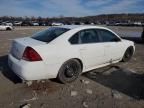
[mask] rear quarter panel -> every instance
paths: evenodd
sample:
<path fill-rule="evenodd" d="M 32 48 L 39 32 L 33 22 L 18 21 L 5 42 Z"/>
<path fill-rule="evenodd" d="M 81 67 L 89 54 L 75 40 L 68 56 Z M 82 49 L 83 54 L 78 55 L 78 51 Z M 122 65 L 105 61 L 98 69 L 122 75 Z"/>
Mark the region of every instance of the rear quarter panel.
<path fill-rule="evenodd" d="M 53 70 L 53 74 L 57 75 L 58 72 L 63 63 L 73 58 L 76 58 L 81 59 L 80 53 L 79 53 L 78 49 L 75 48 L 69 45 L 65 46 L 67 45 L 52 45 L 46 44 L 48 45 L 37 46 L 33 48 L 41 55 L 39 56 L 41 56 L 46 67 L 52 66 L 55 69 L 51 69 Z M 48 67 L 47 70 L 49 70 Z"/>

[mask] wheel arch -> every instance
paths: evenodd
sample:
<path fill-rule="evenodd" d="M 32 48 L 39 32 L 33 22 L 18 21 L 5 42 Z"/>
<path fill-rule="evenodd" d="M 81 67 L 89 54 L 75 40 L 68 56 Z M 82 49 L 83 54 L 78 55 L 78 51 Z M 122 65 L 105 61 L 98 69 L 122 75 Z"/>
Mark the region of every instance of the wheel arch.
<path fill-rule="evenodd" d="M 67 60 L 62 64 L 62 65 L 59 70 L 56 78 L 62 83 L 68 83 L 64 81 L 66 80 L 63 80 L 61 74 L 62 70 L 61 72 L 62 66 L 64 66 L 64 64 L 68 62 L 73 60 L 73 61 L 81 63 L 78 65 L 81 66 L 81 70 L 79 67 L 80 71 L 78 71 L 79 73 L 79 75 L 74 78 L 78 78 L 78 77 L 82 72 L 83 68 L 83 64 L 81 60 L 78 58 L 71 58 Z M 76 79 L 72 80 L 73 81 Z M 70 80 L 70 82 L 71 82 L 71 81 Z"/>
<path fill-rule="evenodd" d="M 9 27 L 6 27 L 6 30 L 13 30 Z"/>
<path fill-rule="evenodd" d="M 134 47 L 131 45 L 125 50 L 130 49 L 131 53 L 134 54 Z"/>
<path fill-rule="evenodd" d="M 134 50 L 135 52 L 134 46 L 131 45 L 127 47 L 124 53 L 121 61 L 124 62 L 128 62 L 124 60 L 125 52 L 126 54 L 127 50 L 130 50 L 131 55 L 132 53 L 131 58 L 134 54 Z M 128 61 L 129 61 L 129 60 L 128 59 Z"/>
<path fill-rule="evenodd" d="M 83 72 L 83 63 L 81 59 L 77 58 L 71 58 L 73 59 L 77 59 L 75 60 L 79 61 L 80 65 L 81 63 L 81 68 Z"/>
<path fill-rule="evenodd" d="M 82 60 L 80 58 L 76 57 L 72 58 L 70 58 L 64 61 L 61 66 L 66 62 L 74 59 L 78 61 L 80 63 L 82 71 L 83 71 L 84 66 Z"/>
<path fill-rule="evenodd" d="M 123 51 L 123 55 L 121 56 L 124 56 L 125 52 L 130 48 L 134 55 L 134 53 L 135 49 L 133 45 L 128 45 L 130 46 L 125 47 Z"/>

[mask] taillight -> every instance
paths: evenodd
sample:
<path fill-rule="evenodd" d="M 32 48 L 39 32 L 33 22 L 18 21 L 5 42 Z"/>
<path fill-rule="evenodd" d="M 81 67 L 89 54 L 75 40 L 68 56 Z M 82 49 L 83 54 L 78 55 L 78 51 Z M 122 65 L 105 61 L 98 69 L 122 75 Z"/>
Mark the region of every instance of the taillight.
<path fill-rule="evenodd" d="M 42 61 L 42 59 L 40 55 L 32 48 L 30 47 L 26 47 L 24 52 L 23 55 L 22 59 L 23 59 L 27 61 Z"/>

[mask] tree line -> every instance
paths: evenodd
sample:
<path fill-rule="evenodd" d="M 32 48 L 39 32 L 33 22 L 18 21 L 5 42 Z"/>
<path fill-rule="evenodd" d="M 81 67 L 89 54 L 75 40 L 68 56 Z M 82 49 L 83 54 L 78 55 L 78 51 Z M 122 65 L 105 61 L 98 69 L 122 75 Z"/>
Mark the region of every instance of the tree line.
<path fill-rule="evenodd" d="M 40 17 L 27 17 L 29 16 L 21 17 L 5 16 L 1 16 L 0 18 L 0 22 L 8 21 L 11 22 L 17 21 L 32 22 L 37 22 L 41 24 L 43 23 L 48 24 L 49 24 L 53 22 L 58 22 L 66 24 L 73 24 L 71 23 L 77 24 L 81 23 L 88 24 L 92 23 L 97 24 L 104 24 L 108 22 L 112 23 L 117 22 L 140 22 L 144 23 L 144 13 L 141 13 L 137 14 L 105 14 L 93 16 L 79 17 L 65 17 L 63 16 L 50 18 L 50 17 L 45 18 L 38 16 Z"/>

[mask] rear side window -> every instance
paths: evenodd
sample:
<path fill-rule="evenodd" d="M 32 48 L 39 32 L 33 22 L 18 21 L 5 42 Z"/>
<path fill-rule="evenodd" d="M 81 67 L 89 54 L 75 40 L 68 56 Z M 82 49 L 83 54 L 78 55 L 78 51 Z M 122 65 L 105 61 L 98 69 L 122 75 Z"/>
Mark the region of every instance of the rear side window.
<path fill-rule="evenodd" d="M 71 44 L 81 44 L 94 43 L 100 42 L 99 36 L 96 30 L 97 29 L 85 29 L 87 30 L 83 30 L 77 33 L 70 38 L 69 41 Z"/>
<path fill-rule="evenodd" d="M 68 31 L 70 29 L 56 27 L 51 27 L 53 28 L 50 28 L 46 30 L 39 32 L 33 35 L 32 38 L 43 42 L 50 42 L 57 38 L 59 36 Z"/>
<path fill-rule="evenodd" d="M 102 42 L 109 42 L 120 41 L 120 40 L 116 35 L 111 32 L 107 30 L 96 30 L 99 32 L 100 36 Z"/>
<path fill-rule="evenodd" d="M 87 43 L 95 43 L 99 42 L 99 38 L 96 30 L 92 29 L 88 29 L 90 30 L 85 30 L 80 32 L 80 39 L 82 44 Z"/>
<path fill-rule="evenodd" d="M 77 33 L 69 39 L 69 42 L 72 44 L 78 44 L 79 42 L 79 33 Z"/>

